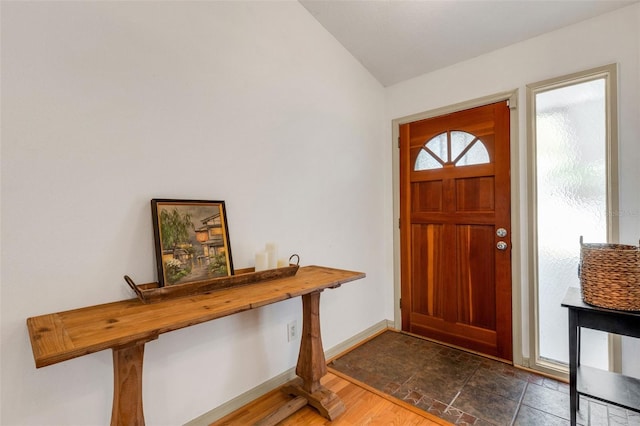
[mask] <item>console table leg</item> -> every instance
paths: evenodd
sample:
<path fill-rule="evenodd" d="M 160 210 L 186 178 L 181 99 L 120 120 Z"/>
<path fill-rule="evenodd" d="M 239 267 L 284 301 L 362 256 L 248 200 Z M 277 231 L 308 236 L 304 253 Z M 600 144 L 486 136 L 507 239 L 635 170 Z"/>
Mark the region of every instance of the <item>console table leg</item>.
<path fill-rule="evenodd" d="M 322 346 L 319 315 L 319 308 L 320 292 L 316 292 L 302 296 L 303 310 L 303 325 L 300 350 L 296 370 L 296 374 L 303 379 L 303 387 L 305 391 L 312 393 L 316 391 L 321 387 L 320 380 L 327 372 L 326 363 Z"/>
<path fill-rule="evenodd" d="M 570 401 L 570 425 L 575 426 L 577 421 L 577 414 L 579 398 L 577 391 L 577 371 L 580 347 L 579 336 L 579 329 L 577 323 L 577 313 L 574 309 L 569 309 L 569 351 Z"/>
<path fill-rule="evenodd" d="M 309 404 L 318 410 L 326 419 L 333 420 L 345 411 L 345 406 L 336 394 L 321 385 L 320 380 L 327 372 L 326 362 L 322 345 L 320 328 L 319 309 L 320 291 L 302 296 L 303 310 L 303 325 L 300 349 L 296 372 L 300 378 L 284 388 L 284 391 L 290 394 L 306 398 Z"/>
<path fill-rule="evenodd" d="M 144 420 L 142 398 L 142 379 L 144 348 L 144 343 L 143 343 L 113 349 L 114 385 L 114 390 L 111 423 L 111 426 L 144 426 L 145 422 Z"/>

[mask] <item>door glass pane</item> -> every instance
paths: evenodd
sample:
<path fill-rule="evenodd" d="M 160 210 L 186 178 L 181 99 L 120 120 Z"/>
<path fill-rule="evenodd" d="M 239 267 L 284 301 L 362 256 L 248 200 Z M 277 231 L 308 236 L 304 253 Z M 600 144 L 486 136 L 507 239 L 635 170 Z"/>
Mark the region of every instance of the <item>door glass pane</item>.
<path fill-rule="evenodd" d="M 451 149 L 452 153 L 451 157 L 456 166 L 472 165 L 479 164 L 485 164 L 490 162 L 488 152 L 483 142 L 475 136 L 469 133 L 460 131 L 451 131 Z M 460 159 L 459 157 L 470 144 L 471 146 Z"/>
<path fill-rule="evenodd" d="M 580 287 L 577 271 L 580 251 L 579 238 L 583 235 L 585 242 L 607 242 L 606 122 L 605 79 L 601 78 L 535 94 L 536 169 L 537 193 L 537 234 L 539 342 L 539 356 L 544 359 L 568 364 L 568 312 L 560 304 L 569 286 Z M 606 369 L 608 365 L 607 339 L 604 333 L 588 332 L 583 334 L 583 348 L 588 348 L 588 359 L 582 361 Z"/>
<path fill-rule="evenodd" d="M 428 141 L 425 146 L 440 158 L 444 162 L 448 162 L 447 133 L 441 133 Z"/>
<path fill-rule="evenodd" d="M 444 163 L 448 164 L 455 163 L 454 166 L 460 166 L 480 164 L 485 164 L 490 162 L 489 154 L 483 142 L 472 134 L 461 131 L 452 131 L 449 133 L 450 141 L 450 149 L 447 140 L 447 133 L 442 133 L 429 140 L 425 145 L 428 150 L 422 149 L 418 154 L 414 167 L 415 171 L 429 170 L 442 168 Z"/>
<path fill-rule="evenodd" d="M 414 168 L 415 171 L 430 170 L 435 169 L 442 168 L 442 164 L 435 159 L 432 155 L 423 149 L 422 149 L 417 156 Z"/>
<path fill-rule="evenodd" d="M 456 162 L 456 166 L 472 165 L 481 164 L 485 164 L 490 162 L 489 155 L 487 150 L 483 143 L 478 139 L 469 150 L 465 154 L 461 159 Z"/>
<path fill-rule="evenodd" d="M 468 145 L 473 142 L 476 138 L 475 136 L 469 133 L 461 131 L 451 131 L 451 148 L 452 154 L 451 156 L 452 160 L 457 158 Z"/>

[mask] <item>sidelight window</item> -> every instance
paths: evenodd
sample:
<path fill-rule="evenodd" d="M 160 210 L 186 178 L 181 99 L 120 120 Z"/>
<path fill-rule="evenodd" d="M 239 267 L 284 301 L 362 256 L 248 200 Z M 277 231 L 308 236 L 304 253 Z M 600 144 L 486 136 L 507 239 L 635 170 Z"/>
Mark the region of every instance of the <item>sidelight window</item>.
<path fill-rule="evenodd" d="M 615 93 L 615 65 L 563 78 L 528 86 L 531 126 L 530 144 L 533 175 L 531 196 L 532 216 L 534 225 L 532 236 L 532 271 L 534 323 L 532 346 L 534 368 L 564 371 L 568 362 L 568 313 L 560 304 L 568 288 L 581 286 L 577 274 L 580 251 L 579 239 L 582 235 L 586 242 L 601 242 L 614 241 L 617 237 L 615 218 L 610 213 L 615 202 L 615 162 L 612 154 L 615 150 L 615 105 L 611 100 Z M 606 334 L 589 330 L 583 330 L 583 345 L 591 349 L 584 354 L 583 363 L 606 369 L 609 363 L 608 339 Z"/>

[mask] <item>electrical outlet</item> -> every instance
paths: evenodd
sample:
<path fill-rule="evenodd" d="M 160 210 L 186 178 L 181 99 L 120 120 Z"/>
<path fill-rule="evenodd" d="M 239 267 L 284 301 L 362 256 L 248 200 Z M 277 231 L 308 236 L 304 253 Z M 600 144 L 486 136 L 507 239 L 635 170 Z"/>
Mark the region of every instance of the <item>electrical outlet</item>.
<path fill-rule="evenodd" d="M 288 343 L 297 339 L 298 333 L 297 320 L 295 320 L 287 324 L 287 335 Z"/>

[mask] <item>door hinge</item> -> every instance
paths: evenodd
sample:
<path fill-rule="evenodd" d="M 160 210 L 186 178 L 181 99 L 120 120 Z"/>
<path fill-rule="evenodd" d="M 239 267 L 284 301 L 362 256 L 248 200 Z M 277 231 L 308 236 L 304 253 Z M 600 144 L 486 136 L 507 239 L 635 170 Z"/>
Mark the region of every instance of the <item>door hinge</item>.
<path fill-rule="evenodd" d="M 400 297 L 399 302 L 399 309 L 402 309 L 402 300 Z"/>
<path fill-rule="evenodd" d="M 401 220 L 399 217 L 398 222 L 398 227 L 400 230 L 401 226 Z"/>
<path fill-rule="evenodd" d="M 397 146 L 399 150 L 400 148 L 400 137 L 398 137 L 397 142 Z"/>

